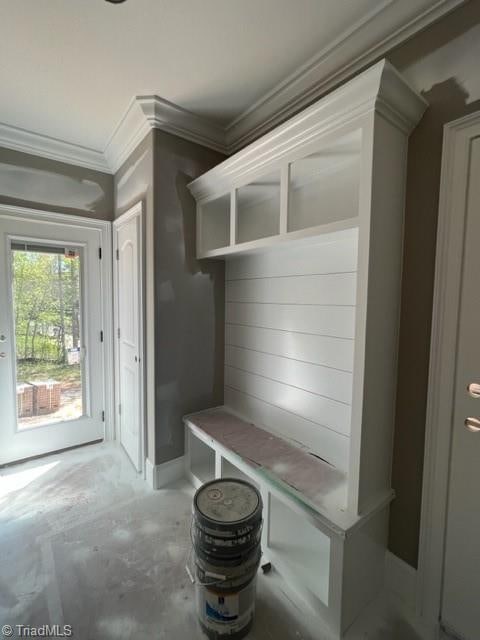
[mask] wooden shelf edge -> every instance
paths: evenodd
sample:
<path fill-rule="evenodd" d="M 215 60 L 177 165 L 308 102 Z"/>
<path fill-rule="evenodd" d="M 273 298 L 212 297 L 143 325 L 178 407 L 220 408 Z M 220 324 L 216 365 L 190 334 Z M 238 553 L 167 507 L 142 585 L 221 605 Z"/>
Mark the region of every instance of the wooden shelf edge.
<path fill-rule="evenodd" d="M 359 217 L 354 217 L 343 220 L 324 224 L 299 230 L 246 242 L 210 250 L 197 255 L 197 259 L 220 258 L 231 255 L 247 253 L 281 244 L 287 242 L 306 240 L 313 240 L 316 238 L 323 238 L 328 235 L 351 229 L 359 228 Z"/>

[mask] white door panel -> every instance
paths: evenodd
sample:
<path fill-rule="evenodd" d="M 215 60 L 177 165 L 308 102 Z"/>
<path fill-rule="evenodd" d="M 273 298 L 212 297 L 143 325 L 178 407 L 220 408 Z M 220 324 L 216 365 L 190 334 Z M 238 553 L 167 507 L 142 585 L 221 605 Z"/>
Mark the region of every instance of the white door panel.
<path fill-rule="evenodd" d="M 34 221 L 24 218 L 1 214 L 0 219 L 0 335 L 4 336 L 0 351 L 4 356 L 0 358 L 0 465 L 104 438 L 104 375 L 103 346 L 101 342 L 102 322 L 102 305 L 98 302 L 103 299 L 101 267 L 99 255 L 102 239 L 101 230 L 60 222 Z M 39 254 L 66 256 L 66 249 L 78 255 L 80 320 L 77 328 L 79 345 L 81 341 L 81 390 L 78 397 L 77 413 L 55 413 L 49 409 L 40 411 L 40 392 L 42 388 L 37 379 L 29 380 L 34 373 L 20 371 L 21 361 L 15 342 L 15 322 L 14 303 L 17 299 L 13 289 L 15 277 L 13 259 L 15 252 L 22 251 L 30 257 Z M 20 386 L 21 376 L 25 376 L 27 385 L 35 388 L 35 416 L 22 420 L 20 411 L 21 395 Z M 41 317 L 45 338 L 54 335 L 58 329 L 49 317 Z M 52 394 L 56 384 L 51 383 L 45 393 Z M 33 309 L 37 300 L 32 297 L 31 304 Z M 63 406 L 63 385 L 60 406 Z M 57 275 L 63 276 L 59 265 Z M 23 245 L 25 250 L 17 249 Z"/>
<path fill-rule="evenodd" d="M 117 381 L 119 440 L 138 471 L 142 470 L 142 449 L 143 415 L 141 391 L 142 387 L 142 291 L 141 240 L 141 213 L 132 217 L 127 214 L 125 222 L 120 219 L 115 223 L 116 267 L 116 315 L 117 337 Z"/>
<path fill-rule="evenodd" d="M 476 640 L 480 633 L 480 609 L 478 605 L 480 590 L 480 430 L 469 430 L 464 423 L 467 418 L 480 419 L 480 397 L 470 394 L 467 388 L 471 383 L 480 383 L 480 342 L 479 338 L 480 312 L 480 140 L 476 139 L 472 144 L 466 217 L 466 225 L 456 367 L 456 383 L 453 414 L 451 471 L 448 506 L 442 613 L 442 621 L 447 628 L 460 637 L 469 640 Z"/>

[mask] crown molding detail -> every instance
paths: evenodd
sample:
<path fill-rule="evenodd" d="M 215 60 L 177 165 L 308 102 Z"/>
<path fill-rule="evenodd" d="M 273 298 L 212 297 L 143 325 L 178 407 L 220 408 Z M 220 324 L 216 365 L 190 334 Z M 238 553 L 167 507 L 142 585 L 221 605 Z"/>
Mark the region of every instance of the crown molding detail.
<path fill-rule="evenodd" d="M 429 7 L 406 21 L 402 3 L 395 0 L 383 0 L 378 7 L 334 42 L 267 93 L 225 127 L 216 124 L 156 95 L 134 97 L 103 150 L 96 150 L 0 123 L 0 146 L 109 173 L 115 173 L 152 128 L 159 129 L 228 155 L 235 153 L 305 108 L 354 75 L 383 56 L 388 51 L 466 1 L 464 0 L 438 0 Z"/>
<path fill-rule="evenodd" d="M 112 173 L 117 171 L 136 147 L 152 129 L 159 129 L 228 155 L 228 150 L 225 144 L 225 133 L 223 128 L 158 96 L 151 96 L 138 96 L 132 100 L 128 108 L 107 144 L 105 151 L 105 156 Z"/>
<path fill-rule="evenodd" d="M 394 3 L 390 0 L 386 0 L 374 11 L 324 50 L 317 54 L 288 77 L 267 93 L 231 122 L 225 128 L 226 144 L 229 154 L 234 153 L 312 103 L 358 72 L 381 58 L 390 50 L 465 2 L 465 0 L 438 0 L 432 6 L 416 15 L 405 23 L 401 12 L 396 18 L 396 24 L 391 20 L 386 20 L 379 26 L 377 22 L 373 23 L 375 18 L 380 19 L 379 13 Z"/>
<path fill-rule="evenodd" d="M 232 184 L 244 184 L 250 175 L 257 175 L 266 164 L 271 168 L 272 163 L 280 163 L 284 157 L 317 138 L 335 131 L 354 120 L 378 113 L 403 132 L 408 135 L 418 122 L 429 104 L 414 90 L 388 61 L 384 59 L 368 69 L 287 121 L 249 145 L 189 184 L 189 189 L 197 201 L 224 193 L 230 190 Z"/>
<path fill-rule="evenodd" d="M 16 127 L 0 123 L 0 147 L 6 148 L 25 153 L 43 157 L 68 164 L 72 164 L 103 172 L 110 173 L 110 168 L 107 163 L 103 152 L 54 138 Z"/>

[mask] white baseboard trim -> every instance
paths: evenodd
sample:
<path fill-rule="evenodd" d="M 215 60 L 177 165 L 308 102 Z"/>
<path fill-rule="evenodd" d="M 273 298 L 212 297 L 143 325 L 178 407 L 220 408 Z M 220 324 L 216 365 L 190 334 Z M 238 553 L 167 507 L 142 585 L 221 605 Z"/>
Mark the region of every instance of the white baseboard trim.
<path fill-rule="evenodd" d="M 399 597 L 402 602 L 411 612 L 415 612 L 416 605 L 417 583 L 417 570 L 412 567 L 392 553 L 387 551 L 385 557 L 385 588 Z"/>
<path fill-rule="evenodd" d="M 150 488 L 156 490 L 162 488 L 167 485 L 180 479 L 185 476 L 185 467 L 184 456 L 179 457 L 157 465 L 153 465 L 147 457 L 145 470 L 146 472 L 146 481 Z"/>

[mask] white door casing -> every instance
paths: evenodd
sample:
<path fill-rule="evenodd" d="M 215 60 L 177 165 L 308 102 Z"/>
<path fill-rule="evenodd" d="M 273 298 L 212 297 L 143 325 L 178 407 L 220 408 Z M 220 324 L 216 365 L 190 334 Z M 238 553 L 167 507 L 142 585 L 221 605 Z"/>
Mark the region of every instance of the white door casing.
<path fill-rule="evenodd" d="M 477 604 L 480 578 L 478 544 L 480 525 L 477 490 L 480 479 L 480 434 L 467 431 L 463 423 L 467 416 L 480 417 L 480 402 L 467 394 L 467 382 L 477 382 L 480 375 L 480 352 L 475 328 L 480 323 L 480 302 L 478 294 L 478 247 L 480 239 L 480 209 L 479 166 L 480 111 L 445 126 L 440 199 L 427 414 L 419 563 L 417 610 L 430 638 L 437 638 L 441 625 L 457 635 L 471 640 L 473 627 L 478 632 L 480 621 Z"/>
<path fill-rule="evenodd" d="M 116 258 L 114 268 L 116 359 L 116 411 L 119 439 L 137 471 L 144 471 L 144 460 L 145 456 L 144 394 L 143 311 L 143 239 L 142 208 L 140 202 L 114 222 L 114 245 Z"/>
<path fill-rule="evenodd" d="M 0 334 L 6 336 L 0 350 L 5 356 L 0 361 L 0 465 L 44 454 L 100 439 L 111 439 L 112 407 L 108 400 L 111 395 L 112 370 L 111 325 L 111 246 L 110 223 L 83 218 L 0 205 Z M 85 402 L 84 415 L 78 419 L 22 430 L 17 429 L 15 375 L 15 344 L 10 266 L 11 244 L 15 241 L 79 247 L 82 255 L 82 278 L 85 367 Z"/>

